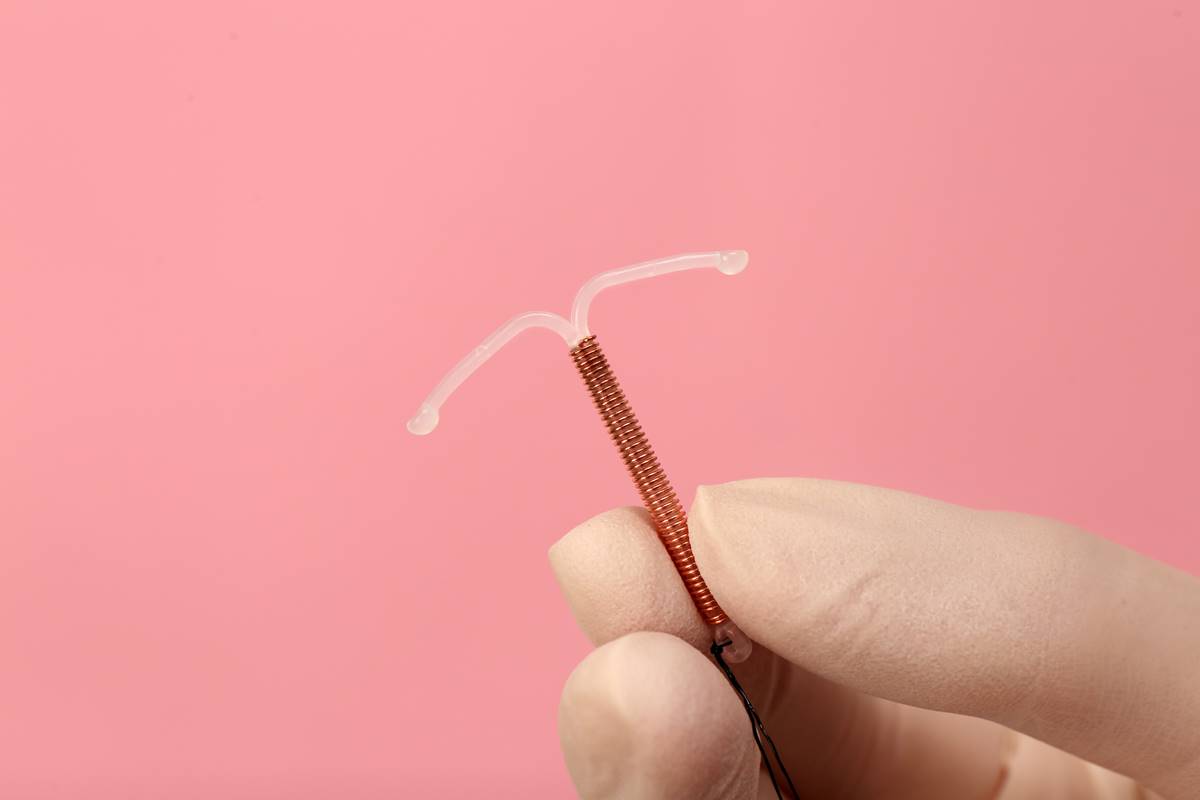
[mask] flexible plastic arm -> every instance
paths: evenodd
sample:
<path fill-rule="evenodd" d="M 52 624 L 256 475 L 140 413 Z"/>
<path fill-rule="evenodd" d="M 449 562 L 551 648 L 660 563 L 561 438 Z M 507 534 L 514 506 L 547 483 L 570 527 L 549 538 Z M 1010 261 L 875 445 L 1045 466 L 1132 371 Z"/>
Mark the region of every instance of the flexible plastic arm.
<path fill-rule="evenodd" d="M 568 346 L 573 348 L 579 341 L 590 335 L 587 318 L 591 302 L 600 291 L 613 286 L 677 271 L 702 268 L 715 268 L 729 276 L 742 271 L 749 261 L 746 251 L 733 250 L 681 255 L 642 263 L 602 273 L 589 280 L 578 292 L 573 303 L 570 321 L 552 312 L 529 312 L 515 317 L 495 331 L 451 369 L 427 397 L 416 413 L 407 423 L 407 428 L 412 434 L 423 435 L 430 433 L 438 424 L 440 406 L 464 381 L 506 343 L 522 331 L 536 327 L 547 328 L 562 336 Z"/>
<path fill-rule="evenodd" d="M 438 424 L 440 407 L 456 388 L 510 340 L 525 330 L 538 327 L 549 329 L 562 336 L 570 347 L 578 340 L 575 329 L 567 320 L 552 312 L 527 312 L 510 320 L 495 331 L 456 364 L 444 377 L 427 397 L 416 413 L 407 423 L 407 428 L 412 434 L 423 435 L 430 433 Z"/>
<path fill-rule="evenodd" d="M 601 273 L 595 276 L 582 286 L 574 299 L 571 316 L 571 323 L 579 332 L 579 340 L 589 336 L 588 315 L 591 302 L 598 293 L 613 286 L 678 271 L 705 268 L 715 268 L 727 275 L 735 275 L 742 271 L 748 263 L 747 251 L 733 250 L 680 255 L 642 263 Z"/>

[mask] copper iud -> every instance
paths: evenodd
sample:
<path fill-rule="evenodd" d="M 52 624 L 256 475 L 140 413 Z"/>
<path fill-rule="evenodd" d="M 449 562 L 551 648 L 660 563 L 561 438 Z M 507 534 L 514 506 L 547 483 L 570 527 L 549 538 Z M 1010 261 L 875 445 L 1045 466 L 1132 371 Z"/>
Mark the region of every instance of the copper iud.
<path fill-rule="evenodd" d="M 780 755 L 755 708 L 728 664 L 744 661 L 751 652 L 751 643 L 722 610 L 702 578 L 691 549 L 686 515 L 677 494 L 667 478 L 603 352 L 587 325 L 589 305 L 597 293 L 608 287 L 670 272 L 712 267 L 729 276 L 743 271 L 749 258 L 745 251 L 721 251 L 676 256 L 599 274 L 586 283 L 576 295 L 569 320 L 550 312 L 531 312 L 517 316 L 498 329 L 454 367 L 433 390 L 407 425 L 413 434 L 428 434 L 438 425 L 440 405 L 473 372 L 514 336 L 529 328 L 540 327 L 559 333 L 569 346 L 571 356 L 631 476 L 656 531 L 702 619 L 709 626 L 714 642 L 709 650 L 745 708 L 767 774 L 778 798 L 784 798 L 783 787 L 774 770 L 773 760 L 793 799 L 799 796 Z"/>
<path fill-rule="evenodd" d="M 452 369 L 426 399 L 407 427 L 414 434 L 427 434 L 437 426 L 441 404 L 472 373 L 513 337 L 527 329 L 541 327 L 561 335 L 631 476 L 661 540 L 701 617 L 711 630 L 724 660 L 735 664 L 747 658 L 751 650 L 750 642 L 719 606 L 700 573 L 690 546 L 686 515 L 680 501 L 663 470 L 586 320 L 592 299 L 605 288 L 666 273 L 701 268 L 714 268 L 729 276 L 743 271 L 749 259 L 745 251 L 719 251 L 676 256 L 602 273 L 585 283 L 574 299 L 570 319 L 548 312 L 531 312 L 517 316 L 497 330 Z"/>

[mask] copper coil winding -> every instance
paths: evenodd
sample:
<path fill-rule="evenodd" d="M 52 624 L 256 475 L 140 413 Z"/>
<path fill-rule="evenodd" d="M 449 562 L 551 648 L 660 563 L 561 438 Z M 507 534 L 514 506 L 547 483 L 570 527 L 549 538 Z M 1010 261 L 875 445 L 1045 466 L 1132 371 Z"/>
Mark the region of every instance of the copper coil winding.
<path fill-rule="evenodd" d="M 691 548 L 685 511 L 648 441 L 619 384 L 594 336 L 588 336 L 571 350 L 571 355 L 635 484 L 659 537 L 700 614 L 709 625 L 719 625 L 728 621 L 728 617 L 713 597 L 700 573 Z"/>

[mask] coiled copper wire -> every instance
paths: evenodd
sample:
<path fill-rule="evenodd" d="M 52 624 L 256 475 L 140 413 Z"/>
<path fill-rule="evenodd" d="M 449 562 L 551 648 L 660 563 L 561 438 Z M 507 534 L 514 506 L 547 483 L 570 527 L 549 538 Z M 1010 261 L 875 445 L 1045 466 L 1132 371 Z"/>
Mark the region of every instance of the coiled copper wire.
<path fill-rule="evenodd" d="M 588 389 L 603 420 L 635 484 L 659 537 L 700 614 L 709 625 L 716 626 L 728 621 L 728 617 L 712 595 L 699 571 L 690 544 L 686 513 L 647 439 L 594 335 L 588 336 L 571 350 L 571 356 Z"/>

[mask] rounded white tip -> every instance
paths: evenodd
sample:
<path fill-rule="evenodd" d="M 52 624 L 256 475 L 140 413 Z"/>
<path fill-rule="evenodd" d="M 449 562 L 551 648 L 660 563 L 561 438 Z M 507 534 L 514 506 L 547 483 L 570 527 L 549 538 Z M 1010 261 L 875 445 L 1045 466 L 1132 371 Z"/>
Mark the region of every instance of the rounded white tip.
<path fill-rule="evenodd" d="M 426 435 L 433 431 L 436 427 L 439 421 L 439 416 L 437 411 L 429 406 L 423 405 L 416 415 L 407 422 L 406 426 L 409 432 L 415 435 Z"/>
<path fill-rule="evenodd" d="M 748 263 L 749 257 L 747 252 L 743 250 L 732 250 L 730 251 L 722 251 L 720 255 L 720 263 L 718 266 L 719 271 L 726 275 L 735 275 L 744 270 Z"/>

